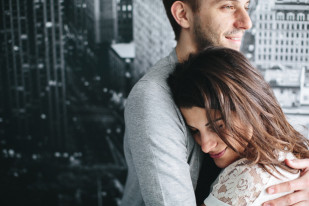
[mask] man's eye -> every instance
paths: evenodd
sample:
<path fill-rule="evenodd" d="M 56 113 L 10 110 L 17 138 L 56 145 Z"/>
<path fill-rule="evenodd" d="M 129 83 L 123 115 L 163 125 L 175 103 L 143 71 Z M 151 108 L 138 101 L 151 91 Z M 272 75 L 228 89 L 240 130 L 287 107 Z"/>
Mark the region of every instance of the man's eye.
<path fill-rule="evenodd" d="M 227 5 L 222 8 L 226 9 L 233 10 L 235 7 L 231 5 Z"/>

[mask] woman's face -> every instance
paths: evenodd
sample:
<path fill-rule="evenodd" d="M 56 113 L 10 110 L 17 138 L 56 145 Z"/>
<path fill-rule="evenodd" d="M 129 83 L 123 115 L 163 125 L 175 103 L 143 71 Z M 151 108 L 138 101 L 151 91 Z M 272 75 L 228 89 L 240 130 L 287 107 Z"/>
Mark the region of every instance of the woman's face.
<path fill-rule="evenodd" d="M 207 119 L 206 112 L 205 108 L 195 107 L 190 108 L 180 108 L 181 111 L 189 128 L 195 140 L 201 147 L 203 152 L 208 153 L 213 158 L 216 165 L 221 168 L 225 168 L 239 158 L 239 155 L 225 144 L 223 140 L 214 132 L 209 124 L 209 120 Z M 252 136 L 252 127 L 245 126 L 236 115 L 233 115 L 233 120 L 239 130 L 251 138 Z M 225 130 L 225 126 L 220 113 L 218 110 L 212 110 L 211 113 L 216 125 L 220 129 Z M 235 140 L 234 143 L 232 138 L 226 130 L 227 137 L 236 150 L 240 152 L 244 150 Z"/>

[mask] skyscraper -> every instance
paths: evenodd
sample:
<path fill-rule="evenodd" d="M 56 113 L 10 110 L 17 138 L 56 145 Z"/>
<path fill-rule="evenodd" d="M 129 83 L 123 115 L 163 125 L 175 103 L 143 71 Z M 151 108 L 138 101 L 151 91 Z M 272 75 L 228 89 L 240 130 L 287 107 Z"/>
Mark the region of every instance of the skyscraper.
<path fill-rule="evenodd" d="M 116 39 L 117 35 L 117 23 L 118 25 L 117 18 L 117 4 L 116 0 L 86 0 L 85 2 L 87 6 L 87 14 L 88 32 L 89 36 L 88 39 L 92 41 L 90 41 L 90 46 L 94 48 L 94 45 L 99 44 L 105 42 L 109 43 Z"/>
<path fill-rule="evenodd" d="M 255 14 L 256 23 L 255 24 L 256 29 L 255 40 L 255 50 L 254 63 L 261 69 L 266 70 L 278 66 L 282 68 L 294 69 L 298 71 L 300 75 L 298 80 L 299 84 L 300 92 L 299 91 L 300 96 L 298 102 L 302 105 L 309 104 L 309 95 L 308 97 L 309 86 L 304 75 L 306 75 L 308 66 L 309 68 L 309 35 L 308 31 L 309 27 L 309 0 L 274 0 L 272 1 L 259 1 Z M 290 74 L 287 78 L 294 78 Z"/>
<path fill-rule="evenodd" d="M 4 121 L 7 125 L 5 132 L 5 138 L 25 142 L 35 139 L 38 145 L 48 144 L 52 148 L 56 148 L 60 150 L 66 148 L 66 131 L 67 127 L 66 102 L 66 83 L 65 79 L 64 42 L 62 27 L 62 0 L 36 0 L 32 1 L 12 0 L 1 1 L 2 6 L 1 17 L 3 25 L 3 29 L 4 41 L 2 45 L 4 51 L 0 58 L 4 60 L 3 71 L 3 81 L 1 83 L 5 92 L 5 97 L 4 108 L 5 112 Z"/>
<path fill-rule="evenodd" d="M 308 31 L 309 27 L 309 0 L 274 0 L 272 1 L 259 1 L 256 11 L 256 20 L 255 27 L 256 25 L 255 44 L 255 64 L 260 67 L 266 69 L 276 65 L 282 65 L 291 68 L 301 70 L 302 66 L 309 66 L 309 35 Z"/>
<path fill-rule="evenodd" d="M 133 1 L 133 28 L 134 38 L 136 53 L 133 71 L 134 73 L 134 78 L 137 79 L 142 75 L 157 61 L 170 53 L 172 49 L 175 45 L 174 34 L 167 17 L 165 11 L 162 1 Z"/>
<path fill-rule="evenodd" d="M 118 35 L 117 42 L 125 42 L 127 43 L 133 40 L 133 20 L 133 9 L 132 0 L 117 0 L 117 14 L 118 20 L 117 18 L 118 26 Z"/>

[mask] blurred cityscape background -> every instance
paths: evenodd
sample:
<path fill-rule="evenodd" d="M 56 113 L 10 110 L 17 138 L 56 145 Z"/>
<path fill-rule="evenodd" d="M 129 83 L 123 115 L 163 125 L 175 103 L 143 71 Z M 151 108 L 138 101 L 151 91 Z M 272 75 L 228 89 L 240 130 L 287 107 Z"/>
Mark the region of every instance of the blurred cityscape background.
<path fill-rule="evenodd" d="M 0 41 L 1 45 L 0 62 L 0 182 L 0 205 L 43 205 L 114 206 L 120 203 L 127 172 L 122 145 L 124 131 L 123 110 L 128 93 L 136 81 L 158 60 L 168 54 L 175 45 L 174 35 L 166 16 L 161 0 L 154 1 L 130 0 L 1 0 L 0 9 Z M 251 0 L 250 14 L 254 27 L 245 34 L 242 51 L 261 72 L 272 87 L 290 122 L 308 137 L 309 113 L 309 0 Z"/>

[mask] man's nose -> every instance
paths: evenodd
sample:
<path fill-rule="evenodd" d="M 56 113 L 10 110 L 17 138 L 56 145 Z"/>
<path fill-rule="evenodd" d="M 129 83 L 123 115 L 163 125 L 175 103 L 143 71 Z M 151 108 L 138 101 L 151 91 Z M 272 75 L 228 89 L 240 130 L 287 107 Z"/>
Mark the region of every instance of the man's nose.
<path fill-rule="evenodd" d="M 242 8 L 244 9 L 239 9 L 235 14 L 235 16 L 236 14 L 235 19 L 236 17 L 234 25 L 237 29 L 247 30 L 251 28 L 252 26 L 252 22 L 250 17 L 246 9 Z"/>
<path fill-rule="evenodd" d="M 201 137 L 201 146 L 202 150 L 204 153 L 208 153 L 214 149 L 217 145 L 217 138 L 214 136 L 217 134 L 213 134 L 209 135 L 211 134 L 206 135 L 206 134 Z"/>

